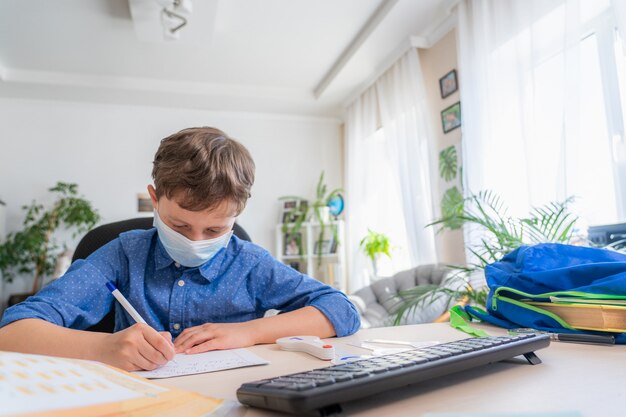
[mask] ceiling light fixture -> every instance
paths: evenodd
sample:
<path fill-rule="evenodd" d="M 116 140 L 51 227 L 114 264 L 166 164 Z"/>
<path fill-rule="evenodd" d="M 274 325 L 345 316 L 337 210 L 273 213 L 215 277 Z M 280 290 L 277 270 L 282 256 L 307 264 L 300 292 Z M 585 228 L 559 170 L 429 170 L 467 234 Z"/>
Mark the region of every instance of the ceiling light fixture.
<path fill-rule="evenodd" d="M 161 14 L 161 21 L 163 28 L 163 35 L 166 40 L 177 40 L 180 36 L 180 30 L 187 25 L 188 19 L 192 12 L 192 5 L 191 0 L 155 0 L 162 7 Z"/>
<path fill-rule="evenodd" d="M 196 2 L 192 0 L 128 0 L 134 31 L 138 40 L 142 42 L 161 43 L 207 44 L 211 41 L 215 24 L 218 0 L 204 0 Z"/>

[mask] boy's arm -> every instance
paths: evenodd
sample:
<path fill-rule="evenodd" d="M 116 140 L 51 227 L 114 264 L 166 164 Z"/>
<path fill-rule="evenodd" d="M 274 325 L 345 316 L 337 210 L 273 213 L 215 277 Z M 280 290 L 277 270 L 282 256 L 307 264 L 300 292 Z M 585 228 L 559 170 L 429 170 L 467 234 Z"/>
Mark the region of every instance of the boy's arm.
<path fill-rule="evenodd" d="M 166 363 L 174 357 L 174 350 L 168 334 L 160 334 L 145 324 L 137 324 L 122 331 L 111 334 L 68 329 L 40 319 L 23 319 L 11 323 L 0 329 L 0 350 L 82 359 L 97 360 L 129 371 L 143 369 L 151 370 Z"/>
<path fill-rule="evenodd" d="M 217 349 L 224 349 L 250 346 L 259 343 L 274 343 L 277 338 L 296 335 L 311 335 L 323 338 L 335 336 L 345 336 L 356 332 L 360 325 L 360 319 L 356 309 L 344 294 L 314 279 L 300 273 L 274 259 L 269 254 L 251 270 L 248 282 L 253 284 L 248 290 L 252 298 L 258 301 L 258 310 L 280 309 L 283 313 L 276 316 L 261 318 L 242 323 L 209 323 L 185 329 L 176 339 L 174 343 L 177 352 L 197 353 Z"/>
<path fill-rule="evenodd" d="M 308 306 L 293 311 L 269 317 L 262 318 L 242 323 L 207 323 L 187 329 L 174 341 L 176 352 L 183 352 L 191 354 L 213 350 L 243 347 L 264 343 L 274 343 L 278 338 L 296 335 L 313 335 L 322 338 L 335 337 L 335 330 L 330 320 L 315 307 Z"/>
<path fill-rule="evenodd" d="M 276 339 L 283 337 L 295 335 L 313 335 L 322 338 L 328 338 L 336 335 L 334 327 L 328 318 L 316 308 L 311 306 L 307 306 L 294 311 L 254 320 L 252 322 L 255 329 L 256 343 L 275 343 Z"/>

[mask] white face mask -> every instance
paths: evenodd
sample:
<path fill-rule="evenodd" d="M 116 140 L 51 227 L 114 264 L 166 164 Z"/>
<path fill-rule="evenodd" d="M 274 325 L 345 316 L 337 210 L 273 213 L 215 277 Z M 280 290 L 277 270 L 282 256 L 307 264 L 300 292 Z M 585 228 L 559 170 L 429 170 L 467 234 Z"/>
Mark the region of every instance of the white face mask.
<path fill-rule="evenodd" d="M 196 267 L 202 265 L 208 261 L 223 248 L 227 246 L 233 233 L 232 231 L 213 239 L 194 241 L 189 239 L 172 229 L 161 220 L 156 209 L 154 212 L 154 225 L 157 229 L 160 240 L 167 252 L 173 260 L 187 267 Z"/>

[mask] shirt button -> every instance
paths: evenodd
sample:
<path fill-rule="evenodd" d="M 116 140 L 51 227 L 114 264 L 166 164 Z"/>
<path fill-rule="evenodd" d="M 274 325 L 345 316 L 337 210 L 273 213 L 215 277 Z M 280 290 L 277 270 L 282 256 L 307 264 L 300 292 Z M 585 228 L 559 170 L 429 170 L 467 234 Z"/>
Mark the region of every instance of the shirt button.
<path fill-rule="evenodd" d="M 173 327 L 175 330 L 179 330 L 181 326 L 179 323 L 175 323 L 173 326 Z"/>
<path fill-rule="evenodd" d="M 178 281 L 178 285 L 179 287 L 183 287 L 185 284 L 184 279 L 183 281 L 182 279 Z"/>

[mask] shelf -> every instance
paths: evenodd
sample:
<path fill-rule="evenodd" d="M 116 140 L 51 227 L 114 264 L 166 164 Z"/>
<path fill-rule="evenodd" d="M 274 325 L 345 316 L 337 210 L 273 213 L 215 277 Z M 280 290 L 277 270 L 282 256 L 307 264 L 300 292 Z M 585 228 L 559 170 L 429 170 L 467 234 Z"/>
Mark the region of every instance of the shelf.
<path fill-rule="evenodd" d="M 306 256 L 306 255 L 286 255 L 282 256 L 281 255 L 280 259 L 285 260 L 302 260 L 307 257 Z"/>
<path fill-rule="evenodd" d="M 331 254 L 323 254 L 322 253 L 321 258 L 335 258 L 341 256 L 337 253 L 333 253 Z M 313 253 L 312 256 L 313 258 L 317 258 L 321 256 Z"/>
<path fill-rule="evenodd" d="M 325 283 L 345 292 L 346 288 L 345 257 L 343 244 L 345 233 L 344 220 L 334 220 L 326 224 L 324 235 L 321 240 L 322 249 L 335 249 L 335 252 L 318 255 L 315 251 L 319 246 L 318 242 L 320 229 L 320 224 L 316 222 L 303 222 L 297 236 L 298 247 L 305 253 L 301 255 L 285 255 L 285 235 L 283 231 L 284 223 L 276 224 L 276 259 L 288 265 L 298 264 L 298 270 Z M 295 248 L 290 248 L 290 252 L 294 251 Z M 288 226 L 293 226 L 294 223 L 289 223 Z"/>

